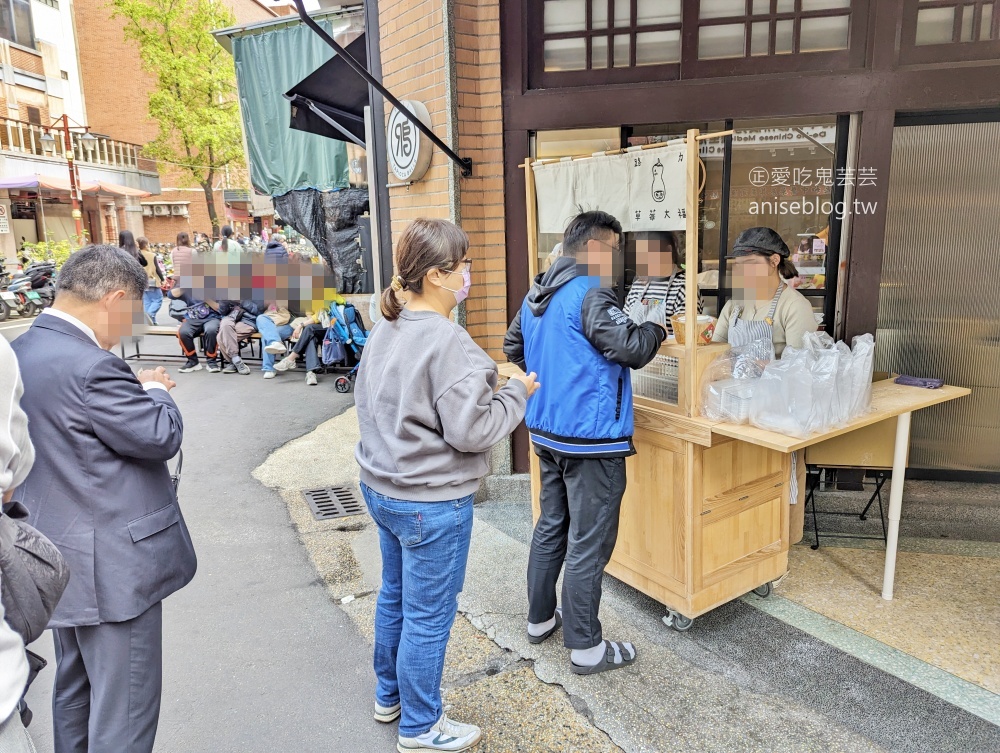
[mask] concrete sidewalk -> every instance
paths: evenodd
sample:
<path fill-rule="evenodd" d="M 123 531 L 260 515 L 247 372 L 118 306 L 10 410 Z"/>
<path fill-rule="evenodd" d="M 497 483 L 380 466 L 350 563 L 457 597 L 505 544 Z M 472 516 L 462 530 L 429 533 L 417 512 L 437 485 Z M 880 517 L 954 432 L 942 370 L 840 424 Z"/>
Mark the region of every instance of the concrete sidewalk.
<path fill-rule="evenodd" d="M 691 632 L 680 634 L 663 626 L 663 607 L 611 578 L 606 578 L 602 618 L 608 638 L 634 640 L 640 659 L 633 668 L 591 677 L 573 676 L 559 634 L 539 647 L 528 643 L 524 635 L 525 614 L 524 577 L 531 526 L 528 503 L 488 503 L 478 506 L 467 578 L 447 660 L 444 696 L 456 718 L 482 725 L 486 734 L 479 751 L 720 751 L 888 751 L 986 753 L 1000 749 L 999 727 L 762 610 L 765 602 L 752 595 L 699 618 Z M 320 575 L 362 632 L 371 640 L 379 566 L 376 529 L 365 516 L 330 522 L 315 522 L 294 488 L 356 483 L 356 466 L 351 459 L 358 432 L 352 410 L 275 452 L 255 473 L 261 481 L 284 492 L 292 517 Z M 768 611 L 780 613 L 781 597 L 771 597 Z M 287 474 L 293 457 L 301 461 L 298 476 Z M 335 464 L 317 462 L 332 455 L 344 460 Z"/>

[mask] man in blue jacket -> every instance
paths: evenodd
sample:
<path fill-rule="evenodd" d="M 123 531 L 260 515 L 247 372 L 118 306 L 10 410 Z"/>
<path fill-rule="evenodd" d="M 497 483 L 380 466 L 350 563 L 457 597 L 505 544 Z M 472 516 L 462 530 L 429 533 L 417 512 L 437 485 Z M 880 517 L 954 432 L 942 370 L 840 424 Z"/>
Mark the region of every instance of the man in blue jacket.
<path fill-rule="evenodd" d="M 625 458 L 633 453 L 633 414 L 630 369 L 641 368 L 653 359 L 667 334 L 662 322 L 633 323 L 623 312 L 614 282 L 623 266 L 620 223 L 611 215 L 597 211 L 583 213 L 572 220 L 564 234 L 562 253 L 548 271 L 537 277 L 505 337 L 504 350 L 509 360 L 528 372 L 535 371 L 544 387 L 529 404 L 525 419 L 541 469 L 541 514 L 534 530 L 528 566 L 528 638 L 535 644 L 547 639 L 562 623 L 565 646 L 571 650 L 571 670 L 578 674 L 592 674 L 626 666 L 635 661 L 636 651 L 632 643 L 604 641 L 598 616 L 603 574 L 616 543 L 621 502 L 626 486 Z M 556 607 L 556 581 L 565 562 L 561 616 Z"/>

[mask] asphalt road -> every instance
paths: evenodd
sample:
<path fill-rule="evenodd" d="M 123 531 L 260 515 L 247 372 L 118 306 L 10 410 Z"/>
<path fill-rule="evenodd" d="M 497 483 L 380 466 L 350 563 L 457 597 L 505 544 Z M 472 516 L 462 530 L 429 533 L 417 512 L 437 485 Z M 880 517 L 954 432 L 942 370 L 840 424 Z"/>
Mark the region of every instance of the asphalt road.
<path fill-rule="evenodd" d="M 260 485 L 249 474 L 271 451 L 350 406 L 352 397 L 335 393 L 332 377 L 321 376 L 319 386 L 306 387 L 302 371 L 265 382 L 257 369 L 249 376 L 196 373 L 175 375 L 178 386 L 172 393 L 183 411 L 185 426 L 183 475 L 179 499 L 198 551 L 199 569 L 193 583 L 164 602 L 164 689 L 156 753 L 280 753 L 388 751 L 394 749 L 395 727 L 379 725 L 371 718 L 374 682 L 371 670 L 371 650 L 343 612 L 330 601 L 293 528 L 284 502 L 273 491 Z M 36 715 L 30 730 L 40 753 L 52 752 L 50 693 L 54 664 L 49 636 L 31 647 L 52 661 L 30 691 L 29 702 Z M 31 324 L 14 319 L 0 324 L 0 334 L 12 341 Z M 168 338 L 150 338 L 154 352 L 176 354 L 176 343 Z"/>

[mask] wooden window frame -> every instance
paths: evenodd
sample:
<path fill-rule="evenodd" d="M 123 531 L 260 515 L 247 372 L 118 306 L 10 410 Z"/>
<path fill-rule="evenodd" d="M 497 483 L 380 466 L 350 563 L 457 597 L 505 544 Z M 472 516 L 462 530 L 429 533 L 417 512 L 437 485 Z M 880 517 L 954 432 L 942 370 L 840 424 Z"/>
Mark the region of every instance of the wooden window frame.
<path fill-rule="evenodd" d="M 991 0 L 938 0 L 931 2 L 920 2 L 916 0 L 904 0 L 901 23 L 899 61 L 901 65 L 921 65 L 945 62 L 970 62 L 1000 59 L 1000 0 L 993 3 L 992 26 L 991 35 L 994 39 L 981 41 L 977 39 L 981 21 L 981 7 Z M 961 35 L 961 14 L 956 12 L 952 43 L 916 45 L 918 10 L 925 9 L 962 6 L 969 6 L 975 10 L 973 32 L 974 42 L 953 41 Z"/>
<path fill-rule="evenodd" d="M 796 53 L 749 57 L 750 37 L 745 37 L 744 57 L 698 60 L 699 29 L 708 26 L 742 23 L 745 27 L 752 22 L 752 0 L 747 0 L 746 13 L 742 16 L 700 20 L 700 0 L 682 0 L 682 23 L 637 26 L 637 0 L 632 0 L 630 27 L 591 30 L 591 3 L 586 4 L 588 30 L 544 34 L 544 0 L 524 0 L 525 18 L 531 19 L 526 28 L 527 54 L 527 89 L 540 89 L 632 83 L 647 83 L 716 77 L 841 70 L 864 67 L 871 0 L 852 0 L 849 10 L 850 16 L 848 48 L 844 50 Z M 638 67 L 634 65 L 636 57 L 636 33 L 677 30 L 681 32 L 681 62 Z M 586 69 L 570 71 L 545 71 L 544 66 L 544 41 L 555 39 L 586 39 Z M 793 50 L 800 44 L 800 23 L 803 18 L 820 18 L 847 14 L 828 11 L 801 11 L 801 0 L 796 0 L 796 10 L 778 14 L 776 0 L 771 0 L 771 11 L 766 17 L 771 25 L 772 37 L 769 41 L 770 51 L 774 49 L 774 27 L 778 20 L 794 20 Z M 613 38 L 620 34 L 629 34 L 631 67 L 613 68 L 614 45 Z M 595 37 L 608 37 L 608 66 L 600 69 L 591 68 L 591 41 Z M 613 14 L 613 1 L 609 0 L 609 25 Z"/>

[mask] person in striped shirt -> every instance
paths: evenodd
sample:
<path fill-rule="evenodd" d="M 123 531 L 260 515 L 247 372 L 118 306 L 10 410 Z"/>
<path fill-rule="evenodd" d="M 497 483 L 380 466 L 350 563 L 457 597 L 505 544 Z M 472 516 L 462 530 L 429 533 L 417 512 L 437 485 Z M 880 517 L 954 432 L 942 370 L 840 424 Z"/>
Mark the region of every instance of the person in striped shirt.
<path fill-rule="evenodd" d="M 646 232 L 637 234 L 635 242 L 637 275 L 630 288 L 625 301 L 625 313 L 637 324 L 647 321 L 652 321 L 665 327 L 669 336 L 673 336 L 670 316 L 684 312 L 686 299 L 685 284 L 685 270 L 680 268 L 681 257 L 676 236 L 670 232 Z M 699 291 L 698 300 L 698 312 L 703 313 L 703 303 Z"/>

